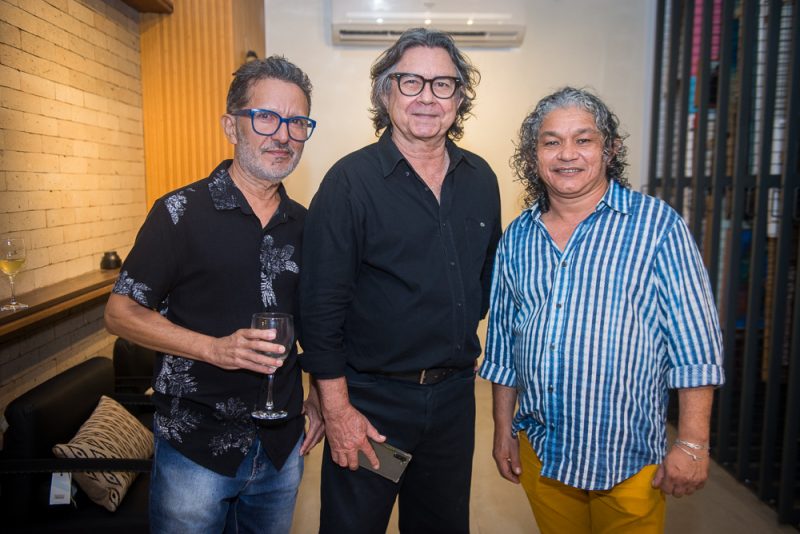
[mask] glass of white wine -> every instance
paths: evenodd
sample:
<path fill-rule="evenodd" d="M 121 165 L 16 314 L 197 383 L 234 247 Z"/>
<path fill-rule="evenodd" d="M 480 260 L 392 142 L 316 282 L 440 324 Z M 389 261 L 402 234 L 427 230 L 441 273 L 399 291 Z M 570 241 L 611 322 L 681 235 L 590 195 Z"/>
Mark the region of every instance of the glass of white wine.
<path fill-rule="evenodd" d="M 250 328 L 275 330 L 275 337 L 271 342 L 285 347 L 284 353 L 263 353 L 266 355 L 283 361 L 291 352 L 294 342 L 293 315 L 284 313 L 264 312 L 253 314 Z M 273 420 L 286 418 L 288 414 L 285 410 L 275 410 L 273 399 L 273 385 L 275 372 L 267 375 L 268 382 L 267 397 L 264 409 L 255 410 L 250 414 L 253 418 L 261 420 Z"/>
<path fill-rule="evenodd" d="M 0 238 L 0 270 L 9 277 L 11 289 L 11 298 L 10 302 L 2 306 L 1 311 L 16 311 L 21 309 L 28 308 L 28 305 L 21 303 L 16 300 L 14 283 L 15 277 L 22 268 L 26 259 L 26 251 L 24 238 L 18 237 L 7 237 Z"/>

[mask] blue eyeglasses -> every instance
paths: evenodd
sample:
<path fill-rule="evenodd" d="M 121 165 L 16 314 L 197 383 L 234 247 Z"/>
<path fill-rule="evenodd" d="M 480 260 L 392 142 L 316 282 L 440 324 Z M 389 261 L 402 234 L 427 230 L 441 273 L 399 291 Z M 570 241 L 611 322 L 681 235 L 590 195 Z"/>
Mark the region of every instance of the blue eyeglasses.
<path fill-rule="evenodd" d="M 280 128 L 283 123 L 286 123 L 289 137 L 293 140 L 299 142 L 304 142 L 308 140 L 312 134 L 316 126 L 316 121 L 307 117 L 301 116 L 297 116 L 285 118 L 273 111 L 264 109 L 249 108 L 236 111 L 230 113 L 230 115 L 250 117 L 253 130 L 259 135 L 268 136 L 274 135 Z"/>

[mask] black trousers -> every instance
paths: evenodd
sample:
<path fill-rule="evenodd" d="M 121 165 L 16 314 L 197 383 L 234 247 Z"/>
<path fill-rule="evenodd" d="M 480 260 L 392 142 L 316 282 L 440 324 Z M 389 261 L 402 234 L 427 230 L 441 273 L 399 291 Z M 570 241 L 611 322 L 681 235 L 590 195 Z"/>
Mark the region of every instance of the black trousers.
<path fill-rule="evenodd" d="M 389 444 L 411 453 L 413 457 L 398 484 L 364 469 L 351 471 L 332 462 L 329 446 L 326 441 L 322 464 L 320 534 L 385 534 L 395 499 L 399 497 L 399 528 L 401 533 L 415 534 L 434 533 L 469 533 L 469 504 L 475 424 L 474 370 L 465 369 L 434 385 L 421 385 L 377 375 L 349 373 L 347 379 L 351 403 L 369 419 L 379 432 L 386 436 Z"/>

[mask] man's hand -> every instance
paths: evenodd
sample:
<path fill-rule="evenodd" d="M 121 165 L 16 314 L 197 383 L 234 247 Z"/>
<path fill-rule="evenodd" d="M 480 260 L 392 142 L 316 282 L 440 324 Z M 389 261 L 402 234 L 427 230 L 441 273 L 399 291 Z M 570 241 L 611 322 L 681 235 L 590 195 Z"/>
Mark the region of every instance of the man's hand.
<path fill-rule="evenodd" d="M 332 459 L 337 465 L 354 470 L 358 469 L 358 450 L 363 452 L 374 469 L 379 468 L 379 462 L 368 438 L 381 443 L 387 439 L 375 429 L 364 415 L 359 412 L 349 401 L 348 386 L 344 377 L 330 379 L 320 379 L 316 381 L 321 401 L 322 413 L 325 423 L 326 438 L 330 447 Z"/>
<path fill-rule="evenodd" d="M 519 476 L 522 472 L 519 456 L 519 441 L 512 433 L 512 426 L 513 414 L 516 406 L 517 392 L 515 388 L 493 383 L 492 388 L 493 405 L 494 437 L 493 456 L 501 476 L 514 483 L 519 483 Z"/>
<path fill-rule="evenodd" d="M 713 386 L 678 389 L 679 409 L 678 436 L 684 443 L 697 444 L 689 447 L 676 443 L 667 454 L 653 479 L 652 484 L 654 488 L 660 488 L 664 494 L 679 497 L 689 495 L 702 488 L 707 480 L 709 467 L 708 448 L 711 407 L 713 400 Z"/>
<path fill-rule="evenodd" d="M 246 369 L 265 374 L 273 374 L 277 368 L 283 365 L 283 361 L 278 359 L 266 356 L 262 353 L 277 353 L 282 354 L 286 352 L 288 348 L 270 341 L 275 338 L 275 329 L 252 329 L 248 328 L 238 330 L 228 336 L 214 339 L 211 344 L 204 360 L 214 365 L 227 370 Z"/>
<path fill-rule="evenodd" d="M 349 403 L 334 412 L 325 412 L 326 436 L 331 449 L 332 459 L 337 465 L 354 470 L 358 469 L 358 451 L 361 450 L 365 455 L 373 468 L 378 469 L 380 464 L 368 438 L 372 439 L 377 442 L 383 442 L 386 438 L 377 431 L 364 416 Z"/>
<path fill-rule="evenodd" d="M 308 396 L 303 405 L 302 413 L 308 418 L 308 426 L 305 437 L 300 450 L 300 455 L 306 455 L 320 442 L 325 432 L 325 426 L 321 411 L 317 386 L 316 381 L 312 378 Z"/>
<path fill-rule="evenodd" d="M 652 483 L 653 488 L 660 488 L 664 494 L 680 498 L 685 495 L 690 495 L 703 487 L 708 476 L 709 462 L 707 455 L 702 460 L 696 461 L 688 454 L 677 446 L 673 446 L 658 469 Z"/>
<path fill-rule="evenodd" d="M 494 437 L 493 456 L 500 474 L 504 478 L 516 484 L 519 484 L 519 476 L 522 472 L 519 454 L 519 440 L 509 431 L 496 431 Z"/>

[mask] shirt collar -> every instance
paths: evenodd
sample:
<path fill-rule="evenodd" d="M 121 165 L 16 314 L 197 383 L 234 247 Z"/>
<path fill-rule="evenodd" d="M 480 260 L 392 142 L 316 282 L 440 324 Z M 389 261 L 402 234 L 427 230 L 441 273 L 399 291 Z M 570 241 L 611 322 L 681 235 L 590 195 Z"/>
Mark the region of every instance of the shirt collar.
<path fill-rule="evenodd" d="M 214 208 L 220 211 L 224 210 L 241 209 L 244 213 L 253 214 L 252 209 L 239 189 L 233 181 L 228 171 L 233 160 L 225 160 L 212 172 L 208 186 Z M 298 216 L 298 206 L 289 197 L 282 182 L 277 189 L 281 200 L 278 209 L 278 213 L 282 213 L 295 220 Z"/>
<path fill-rule="evenodd" d="M 385 129 L 378 142 L 378 152 L 382 173 L 384 178 L 389 177 L 395 170 L 400 161 L 407 161 L 391 138 L 391 127 Z M 460 149 L 453 141 L 448 138 L 446 140 L 446 146 L 450 159 L 450 164 L 448 170 L 456 167 L 462 160 L 473 168 L 477 167 L 470 154 L 469 154 Z"/>
<path fill-rule="evenodd" d="M 595 211 L 599 211 L 603 205 L 622 214 L 630 214 L 631 210 L 631 191 L 627 188 L 620 185 L 617 181 L 612 179 L 606 192 L 600 201 Z"/>
<path fill-rule="evenodd" d="M 606 208 L 609 208 L 622 214 L 629 214 L 631 210 L 631 191 L 627 188 L 620 185 L 617 181 L 612 179 L 607 190 L 596 206 L 594 211 L 596 212 Z M 541 218 L 542 212 L 539 203 L 537 202 L 525 210 L 529 213 L 530 220 L 537 220 Z"/>

